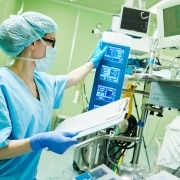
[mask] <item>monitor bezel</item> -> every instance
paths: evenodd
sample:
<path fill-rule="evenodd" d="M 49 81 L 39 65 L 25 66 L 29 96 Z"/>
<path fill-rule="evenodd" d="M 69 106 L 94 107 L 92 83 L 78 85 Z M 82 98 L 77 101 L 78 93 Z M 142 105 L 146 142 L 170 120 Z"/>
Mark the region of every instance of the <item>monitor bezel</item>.
<path fill-rule="evenodd" d="M 180 45 L 180 34 L 178 35 L 165 36 L 164 21 L 163 11 L 168 8 L 174 7 L 178 5 L 180 5 L 179 0 L 172 0 L 174 1 L 169 1 L 162 4 L 157 7 L 157 24 L 158 36 L 159 48 L 168 48 L 179 47 Z"/>
<path fill-rule="evenodd" d="M 123 5 L 121 8 L 120 19 L 119 32 L 122 33 L 129 35 L 135 38 L 139 38 L 148 37 L 149 35 L 149 31 L 150 23 L 151 15 L 150 11 L 146 10 L 133 7 L 128 7 L 130 6 Z M 149 14 L 148 20 L 147 31 L 145 33 L 132 30 L 128 30 L 128 29 L 121 28 L 122 20 L 123 22 L 122 16 L 125 8 L 126 8 L 134 10 L 142 11 L 150 13 Z"/>

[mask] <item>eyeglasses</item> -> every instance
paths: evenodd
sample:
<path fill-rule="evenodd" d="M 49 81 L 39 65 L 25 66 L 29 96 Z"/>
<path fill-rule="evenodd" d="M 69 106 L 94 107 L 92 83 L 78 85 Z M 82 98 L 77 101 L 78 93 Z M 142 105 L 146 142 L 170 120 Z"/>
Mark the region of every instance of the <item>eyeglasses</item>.
<path fill-rule="evenodd" d="M 50 39 L 42 37 L 44 38 L 41 38 L 45 41 L 52 43 L 52 47 L 54 48 L 55 47 L 56 39 L 54 38 L 55 39 Z"/>

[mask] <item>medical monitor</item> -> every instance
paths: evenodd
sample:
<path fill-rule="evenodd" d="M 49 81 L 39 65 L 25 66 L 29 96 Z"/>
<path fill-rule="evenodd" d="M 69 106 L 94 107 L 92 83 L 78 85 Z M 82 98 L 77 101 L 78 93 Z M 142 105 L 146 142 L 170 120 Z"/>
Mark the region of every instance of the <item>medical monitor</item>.
<path fill-rule="evenodd" d="M 148 36 L 149 21 L 150 17 L 150 12 L 148 11 L 135 8 L 132 7 L 122 6 L 120 17 L 120 32 L 121 32 L 136 38 L 140 38 Z"/>
<path fill-rule="evenodd" d="M 180 1 L 178 0 L 169 0 L 169 1 L 157 7 L 157 22 L 158 34 L 159 48 L 166 48 L 179 47 L 180 45 Z"/>

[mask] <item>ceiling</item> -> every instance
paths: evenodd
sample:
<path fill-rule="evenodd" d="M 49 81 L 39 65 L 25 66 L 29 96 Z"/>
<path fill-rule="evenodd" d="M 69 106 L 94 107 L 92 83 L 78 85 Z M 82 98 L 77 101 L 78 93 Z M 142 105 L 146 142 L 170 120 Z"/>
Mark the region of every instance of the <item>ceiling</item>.
<path fill-rule="evenodd" d="M 71 4 L 75 6 L 79 6 L 87 8 L 94 9 L 98 11 L 101 11 L 105 13 L 114 14 L 119 13 L 121 9 L 121 6 L 125 4 L 125 2 L 131 2 L 135 3 L 139 1 L 137 0 L 55 0 L 55 1 L 68 4 Z M 142 0 L 140 1 L 145 2 L 146 9 L 150 8 L 153 5 L 160 1 L 161 0 Z"/>

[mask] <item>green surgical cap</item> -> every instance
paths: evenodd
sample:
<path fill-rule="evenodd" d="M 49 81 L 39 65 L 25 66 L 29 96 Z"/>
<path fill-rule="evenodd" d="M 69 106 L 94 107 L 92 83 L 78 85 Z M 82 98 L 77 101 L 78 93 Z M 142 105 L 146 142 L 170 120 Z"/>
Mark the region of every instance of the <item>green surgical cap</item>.
<path fill-rule="evenodd" d="M 3 21 L 0 25 L 0 49 L 1 49 L 8 55 L 12 57 L 16 57 L 18 55 L 22 52 L 24 48 L 31 44 L 33 42 L 39 39 L 45 35 L 46 34 L 54 32 L 57 30 L 57 25 L 53 19 L 43 14 L 36 12 L 29 11 L 31 12 L 27 12 L 20 14 L 22 15 L 14 15 Z"/>

